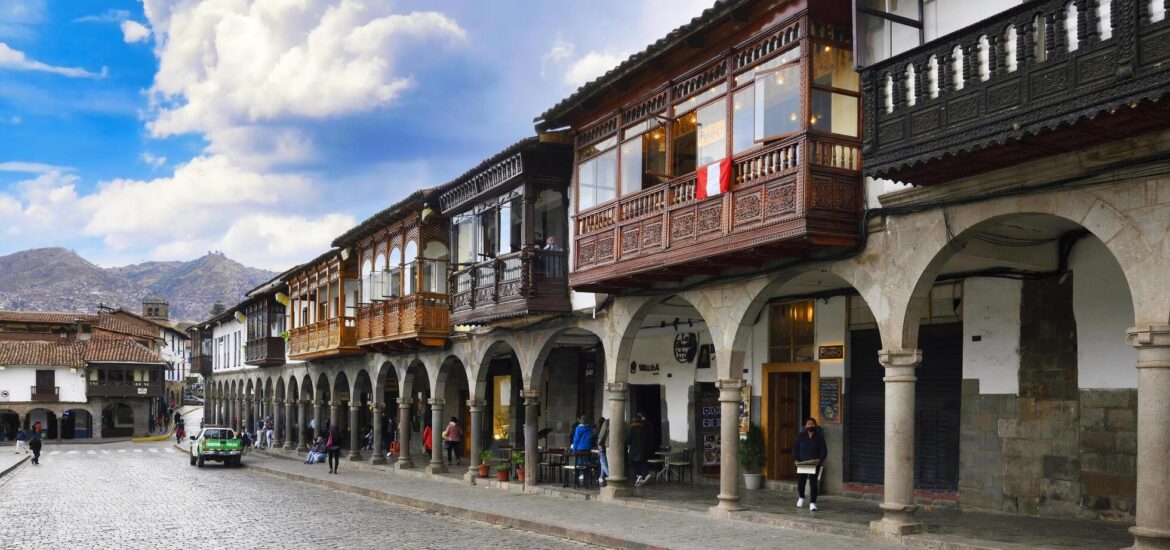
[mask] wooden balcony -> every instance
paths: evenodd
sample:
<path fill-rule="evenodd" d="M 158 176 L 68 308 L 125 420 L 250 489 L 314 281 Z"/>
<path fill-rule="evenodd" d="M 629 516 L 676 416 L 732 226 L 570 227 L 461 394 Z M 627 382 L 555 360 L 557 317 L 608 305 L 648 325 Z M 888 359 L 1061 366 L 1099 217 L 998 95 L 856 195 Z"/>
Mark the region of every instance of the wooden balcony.
<path fill-rule="evenodd" d="M 806 256 L 819 250 L 855 245 L 861 204 L 860 149 L 858 141 L 809 133 L 774 143 L 734 157 L 731 191 L 705 199 L 696 198 L 696 175 L 692 173 L 580 213 L 576 218 L 575 261 L 569 284 L 578 291 L 611 292 L 628 287 L 645 287 L 648 273 L 655 282 L 676 282 L 693 275 L 713 274 L 730 267 L 757 267 L 771 259 Z"/>
<path fill-rule="evenodd" d="M 1077 1 L 1078 10 L 1070 10 L 1068 0 L 1028 1 L 981 22 L 865 68 L 862 73 L 865 175 L 921 185 L 937 184 L 1042 157 L 1170 128 L 1170 105 L 1160 99 L 1170 88 L 1170 17 L 1151 23 L 1145 0 L 1111 0 L 1111 35 L 1106 36 L 1097 11 L 1099 0 Z"/>
<path fill-rule="evenodd" d="M 545 313 L 561 313 L 571 311 L 568 289 L 567 257 L 563 251 L 524 250 L 483 262 L 454 273 L 451 279 L 452 322 L 457 325 L 481 324 L 525 315 Z"/>
<path fill-rule="evenodd" d="M 164 380 L 152 381 L 92 381 L 88 381 L 87 393 L 88 397 L 161 397 L 163 393 Z"/>
<path fill-rule="evenodd" d="M 354 355 L 364 353 L 362 349 L 356 346 L 356 323 L 354 317 L 343 317 L 330 319 L 295 328 L 291 331 L 288 342 L 290 359 L 307 360 L 335 356 Z"/>
<path fill-rule="evenodd" d="M 31 386 L 31 402 L 54 402 L 59 401 L 59 387 L 47 387 Z"/>
<path fill-rule="evenodd" d="M 191 360 L 191 368 L 193 373 L 198 375 L 209 376 L 212 374 L 212 356 L 194 356 Z"/>
<path fill-rule="evenodd" d="M 263 337 L 256 339 L 247 341 L 245 351 L 246 365 L 265 367 L 274 366 L 280 366 L 285 364 L 285 342 L 283 338 L 279 337 Z"/>
<path fill-rule="evenodd" d="M 357 325 L 358 345 L 384 351 L 425 347 L 440 347 L 444 345 L 451 328 L 451 320 L 448 295 L 424 292 L 389 300 L 375 302 L 361 306 L 358 311 Z"/>

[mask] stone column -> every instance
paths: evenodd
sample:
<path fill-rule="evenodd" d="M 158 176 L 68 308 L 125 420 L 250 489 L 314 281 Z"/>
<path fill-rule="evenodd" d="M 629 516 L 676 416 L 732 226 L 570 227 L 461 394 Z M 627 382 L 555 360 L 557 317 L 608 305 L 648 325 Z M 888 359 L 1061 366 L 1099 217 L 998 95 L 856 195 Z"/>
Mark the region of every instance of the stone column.
<path fill-rule="evenodd" d="M 274 432 L 273 439 L 273 448 L 283 448 L 284 442 L 284 415 L 281 414 L 283 407 L 285 401 L 273 399 L 270 404 L 271 415 L 273 418 L 273 428 Z"/>
<path fill-rule="evenodd" d="M 1136 482 L 1136 525 L 1128 529 L 1135 539 L 1132 549 L 1170 549 L 1170 491 L 1170 439 L 1170 390 L 1170 325 L 1137 326 L 1128 330 L 1127 342 L 1138 350 L 1138 386 Z"/>
<path fill-rule="evenodd" d="M 386 464 L 385 453 L 381 450 L 385 444 L 383 436 L 384 417 L 383 416 L 385 404 L 381 403 L 375 403 L 372 408 L 372 417 L 371 424 L 374 431 L 373 446 L 372 455 L 370 461 L 371 464 Z"/>
<path fill-rule="evenodd" d="M 359 426 L 359 418 L 362 406 L 360 403 L 351 402 L 349 409 L 350 452 L 347 459 L 351 461 L 358 461 L 362 460 L 361 449 L 362 437 Z"/>
<path fill-rule="evenodd" d="M 308 404 L 308 400 L 297 400 L 297 441 L 296 452 L 307 452 L 308 448 L 306 444 L 307 425 L 306 423 Z"/>
<path fill-rule="evenodd" d="M 63 416 L 59 415 L 57 417 L 57 431 L 56 429 L 58 443 L 59 442 L 64 439 L 63 436 Z"/>
<path fill-rule="evenodd" d="M 439 398 L 433 398 L 428 401 L 432 408 L 431 437 L 432 450 L 430 462 L 427 467 L 427 473 L 443 473 L 447 472 L 444 461 L 442 439 L 441 435 L 445 425 L 443 421 L 443 410 L 445 403 L 445 399 Z"/>
<path fill-rule="evenodd" d="M 288 450 L 295 450 L 297 438 L 295 434 L 301 424 L 297 424 L 295 415 L 297 400 L 290 398 L 285 400 L 285 419 L 283 425 L 283 432 L 281 436 L 283 439 L 283 449 Z"/>
<path fill-rule="evenodd" d="M 536 486 L 536 472 L 539 462 L 539 456 L 537 444 L 539 401 L 539 390 L 531 389 L 525 389 L 521 391 L 521 395 L 524 400 L 525 414 L 524 433 L 525 441 L 524 445 L 525 451 L 524 469 L 525 473 L 525 486 Z"/>
<path fill-rule="evenodd" d="M 743 379 L 720 379 L 715 383 L 718 389 L 721 408 L 720 457 L 720 491 L 717 497 L 719 503 L 710 511 L 714 515 L 726 515 L 732 512 L 741 510 L 739 491 L 740 472 L 739 463 L 739 429 L 741 394 L 744 383 Z"/>
<path fill-rule="evenodd" d="M 411 412 L 412 398 L 408 397 L 398 398 L 399 409 L 398 422 L 400 452 L 396 461 L 395 466 L 399 469 L 412 469 L 414 465 L 411 459 L 410 448 L 411 420 Z"/>
<path fill-rule="evenodd" d="M 879 362 L 884 366 L 885 411 L 884 497 L 880 507 L 883 511 L 883 518 L 870 523 L 871 533 L 881 536 L 897 536 L 924 532 L 925 527 L 915 516 L 914 489 L 915 391 L 916 381 L 915 370 L 922 360 L 922 351 L 917 349 L 898 349 L 879 351 Z"/>
<path fill-rule="evenodd" d="M 473 483 L 478 476 L 478 472 L 480 463 L 480 453 L 483 447 L 482 438 L 482 428 L 483 412 L 485 405 L 485 400 L 478 400 L 472 399 L 467 401 L 470 413 L 470 435 L 471 439 L 469 463 L 468 471 L 464 478 Z"/>
<path fill-rule="evenodd" d="M 310 438 L 313 441 L 322 436 L 323 430 L 323 422 L 322 418 L 323 412 L 323 401 L 318 400 L 314 400 L 311 402 L 312 406 L 312 418 L 314 426 L 311 431 Z"/>
<path fill-rule="evenodd" d="M 607 479 L 606 486 L 600 489 L 600 496 L 602 500 L 609 500 L 627 497 L 632 494 L 627 475 L 627 428 L 626 413 L 629 384 L 624 382 L 606 384 L 610 407 L 609 409 L 610 425 L 609 442 L 607 450 L 607 457 L 610 473 Z"/>

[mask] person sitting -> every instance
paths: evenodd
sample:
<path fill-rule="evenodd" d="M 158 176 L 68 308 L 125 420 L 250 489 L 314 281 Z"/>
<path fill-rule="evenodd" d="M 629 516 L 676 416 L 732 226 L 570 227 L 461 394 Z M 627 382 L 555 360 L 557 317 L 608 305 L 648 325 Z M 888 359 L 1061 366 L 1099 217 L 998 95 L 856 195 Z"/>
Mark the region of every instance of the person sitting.
<path fill-rule="evenodd" d="M 305 464 L 310 464 L 324 462 L 326 455 L 324 445 L 324 443 L 320 437 L 318 437 L 309 451 Z"/>

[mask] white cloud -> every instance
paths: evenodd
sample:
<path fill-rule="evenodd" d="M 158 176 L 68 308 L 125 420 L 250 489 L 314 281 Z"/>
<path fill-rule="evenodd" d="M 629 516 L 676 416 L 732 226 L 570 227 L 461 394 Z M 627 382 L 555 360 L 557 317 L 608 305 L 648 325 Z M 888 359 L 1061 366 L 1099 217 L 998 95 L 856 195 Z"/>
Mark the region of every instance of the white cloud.
<path fill-rule="evenodd" d="M 8 69 L 51 73 L 73 78 L 100 78 L 106 76 L 108 69 L 103 67 L 101 73 L 94 73 L 81 68 L 56 66 L 29 59 L 24 52 L 12 48 L 0 41 L 0 69 Z"/>
<path fill-rule="evenodd" d="M 570 64 L 564 75 L 564 83 L 574 87 L 578 87 L 600 76 L 616 66 L 628 56 L 624 55 L 616 55 L 600 52 L 592 51 Z"/>
<path fill-rule="evenodd" d="M 15 38 L 26 39 L 34 36 L 32 27 L 43 21 L 46 10 L 46 0 L 0 0 L 0 38 Z"/>
<path fill-rule="evenodd" d="M 167 157 L 157 156 L 149 152 L 145 152 L 140 155 L 141 161 L 155 169 L 159 168 L 166 164 Z"/>
<path fill-rule="evenodd" d="M 0 172 L 14 172 L 37 173 L 60 172 L 68 172 L 74 169 L 70 167 L 32 162 L 10 161 L 6 162 L 0 162 Z M 18 121 L 13 124 L 19 124 L 19 117 L 12 117 Z"/>
<path fill-rule="evenodd" d="M 288 121 L 325 118 L 368 111 L 392 103 L 414 84 L 412 77 L 397 70 L 396 62 L 409 45 L 426 40 L 447 44 L 466 40 L 466 33 L 453 19 L 436 12 L 389 13 L 386 3 L 360 0 L 305 0 L 298 2 L 267 0 L 247 3 L 230 0 L 208 0 L 175 4 L 161 0 L 144 0 L 145 12 L 155 35 L 159 69 L 150 92 L 154 111 L 148 125 L 152 136 L 163 137 L 186 133 L 203 133 L 210 143 L 209 151 L 226 155 L 251 155 L 253 163 L 270 156 L 275 163 L 312 150 L 310 138 L 287 129 Z M 262 152 L 250 152 L 253 144 L 240 136 L 254 137 L 272 130 L 276 125 L 280 139 L 261 142 Z"/>
<path fill-rule="evenodd" d="M 123 33 L 124 41 L 128 43 L 146 42 L 151 36 L 151 31 L 142 24 L 132 20 L 126 20 L 121 22 L 120 27 Z"/>
<path fill-rule="evenodd" d="M 76 18 L 72 21 L 79 23 L 116 23 L 126 21 L 131 16 L 128 10 L 122 10 L 112 9 L 98 15 L 90 15 Z"/>
<path fill-rule="evenodd" d="M 541 58 L 541 76 L 545 76 L 548 66 L 556 64 L 572 57 L 575 47 L 572 43 L 558 37 L 548 51 Z"/>

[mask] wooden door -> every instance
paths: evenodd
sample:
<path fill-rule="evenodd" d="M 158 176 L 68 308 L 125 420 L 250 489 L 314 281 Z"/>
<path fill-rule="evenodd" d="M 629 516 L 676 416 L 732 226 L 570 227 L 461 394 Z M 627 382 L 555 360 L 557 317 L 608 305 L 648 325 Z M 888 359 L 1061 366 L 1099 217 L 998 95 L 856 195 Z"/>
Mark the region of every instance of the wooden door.
<path fill-rule="evenodd" d="M 36 370 L 35 375 L 36 386 L 39 391 L 51 392 L 55 385 L 55 370 Z"/>
<path fill-rule="evenodd" d="M 770 372 L 767 378 L 769 401 L 765 406 L 768 417 L 767 430 L 765 438 L 767 461 L 766 465 L 767 477 L 774 480 L 795 478 L 795 467 L 792 456 L 791 447 L 800 423 L 801 374 L 796 372 Z"/>

